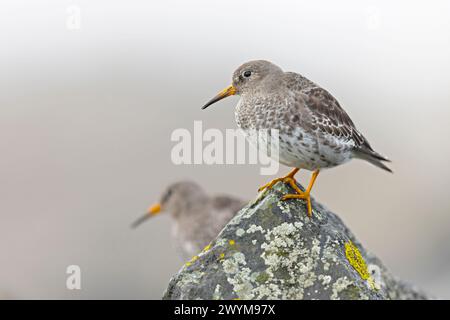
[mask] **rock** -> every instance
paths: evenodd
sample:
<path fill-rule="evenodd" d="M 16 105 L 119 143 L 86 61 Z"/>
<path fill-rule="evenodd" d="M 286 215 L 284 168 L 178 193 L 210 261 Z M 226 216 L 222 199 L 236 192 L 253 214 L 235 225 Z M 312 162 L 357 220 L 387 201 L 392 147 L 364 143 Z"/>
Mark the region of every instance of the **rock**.
<path fill-rule="evenodd" d="M 282 194 L 293 193 L 289 186 L 278 182 L 273 188 L 262 193 L 257 199 L 246 206 L 228 223 L 215 240 L 198 255 L 194 257 L 172 278 L 162 299 L 428 299 L 427 295 L 411 286 L 393 277 L 383 265 L 379 259 L 365 250 L 338 216 L 313 200 L 313 218 L 307 216 L 305 202 L 301 200 L 280 201 Z"/>

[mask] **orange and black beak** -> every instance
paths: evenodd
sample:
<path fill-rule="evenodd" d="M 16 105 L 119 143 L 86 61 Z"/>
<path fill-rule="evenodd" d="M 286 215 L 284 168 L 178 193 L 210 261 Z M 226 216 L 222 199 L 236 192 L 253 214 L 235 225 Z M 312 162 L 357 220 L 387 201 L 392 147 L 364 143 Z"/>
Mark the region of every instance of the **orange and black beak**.
<path fill-rule="evenodd" d="M 159 214 L 161 211 L 161 206 L 158 202 L 158 204 L 153 205 L 148 209 L 147 213 L 138 219 L 133 223 L 131 227 L 134 228 L 136 228 L 137 227 L 148 219 L 154 216 Z"/>
<path fill-rule="evenodd" d="M 236 94 L 236 90 L 234 86 L 232 85 L 229 86 L 220 92 L 213 98 L 202 107 L 202 109 L 205 109 L 211 105 L 229 96 L 235 95 Z"/>

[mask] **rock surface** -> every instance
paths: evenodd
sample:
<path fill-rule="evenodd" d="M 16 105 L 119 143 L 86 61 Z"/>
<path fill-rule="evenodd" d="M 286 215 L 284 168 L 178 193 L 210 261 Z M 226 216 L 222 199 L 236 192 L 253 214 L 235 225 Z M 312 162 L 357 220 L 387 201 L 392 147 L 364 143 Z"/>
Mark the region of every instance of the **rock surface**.
<path fill-rule="evenodd" d="M 378 258 L 366 251 L 343 223 L 340 218 L 313 200 L 313 215 L 311 219 L 307 216 L 305 203 L 301 200 L 278 201 L 284 193 L 292 193 L 289 187 L 282 183 L 277 183 L 272 190 L 265 191 L 255 200 L 242 209 L 228 224 L 213 242 L 184 266 L 171 280 L 165 293 L 163 299 L 428 299 L 425 294 L 391 275 Z"/>

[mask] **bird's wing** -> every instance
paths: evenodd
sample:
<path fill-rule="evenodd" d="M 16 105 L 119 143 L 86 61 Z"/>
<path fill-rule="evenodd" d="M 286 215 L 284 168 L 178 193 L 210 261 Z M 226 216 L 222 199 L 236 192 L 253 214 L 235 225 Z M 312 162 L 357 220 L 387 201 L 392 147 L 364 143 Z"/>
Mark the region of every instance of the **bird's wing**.
<path fill-rule="evenodd" d="M 294 102 L 291 107 L 298 109 L 292 112 L 301 126 L 314 134 L 320 136 L 331 145 L 337 140 L 348 144 L 354 152 L 355 156 L 368 161 L 373 164 L 387 171 L 392 172 L 382 161 L 390 162 L 387 158 L 373 150 L 368 141 L 356 128 L 354 124 L 344 109 L 342 109 L 337 100 L 327 91 L 309 80 L 298 74 L 294 73 L 287 73 L 287 86 L 290 91 L 294 93 Z"/>
<path fill-rule="evenodd" d="M 213 197 L 213 205 L 214 209 L 221 210 L 227 209 L 227 210 L 231 211 L 233 216 L 241 209 L 245 206 L 246 203 L 242 200 L 235 197 L 224 195 L 220 195 Z"/>
<path fill-rule="evenodd" d="M 214 219 L 218 219 L 221 223 L 223 228 L 235 215 L 239 210 L 243 208 L 246 204 L 243 200 L 233 197 L 225 195 L 219 195 L 213 197 L 212 202 L 213 209 Z"/>
<path fill-rule="evenodd" d="M 304 115 L 300 120 L 302 122 L 302 126 L 323 136 L 331 136 L 343 141 L 353 142 L 355 147 L 365 146 L 370 148 L 370 146 L 365 138 L 356 128 L 354 124 L 344 109 L 342 109 L 338 102 L 329 92 L 303 77 L 297 74 L 291 73 L 288 77 L 288 87 L 295 92 L 295 100 L 300 113 Z"/>

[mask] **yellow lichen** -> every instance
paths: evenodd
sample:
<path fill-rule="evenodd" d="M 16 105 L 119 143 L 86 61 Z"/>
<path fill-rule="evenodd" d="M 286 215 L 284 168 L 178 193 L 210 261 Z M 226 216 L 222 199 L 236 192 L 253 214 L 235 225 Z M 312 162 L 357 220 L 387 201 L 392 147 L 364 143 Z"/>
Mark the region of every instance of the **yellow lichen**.
<path fill-rule="evenodd" d="M 368 280 L 370 277 L 370 275 L 368 270 L 367 265 L 358 249 L 352 242 L 353 241 L 349 241 L 345 243 L 345 254 L 347 259 L 352 267 L 359 273 L 360 277 L 364 280 Z"/>
<path fill-rule="evenodd" d="M 206 245 L 203 249 L 202 252 L 207 252 L 209 249 L 210 251 L 211 245 L 212 244 L 210 244 Z"/>
<path fill-rule="evenodd" d="M 233 240 L 229 240 L 229 244 L 232 246 L 235 245 L 235 241 Z"/>
<path fill-rule="evenodd" d="M 186 265 L 184 266 L 188 266 L 192 265 L 192 263 L 196 261 L 199 257 L 197 255 L 193 257 L 192 256 L 191 260 L 190 260 L 184 264 Z"/>

